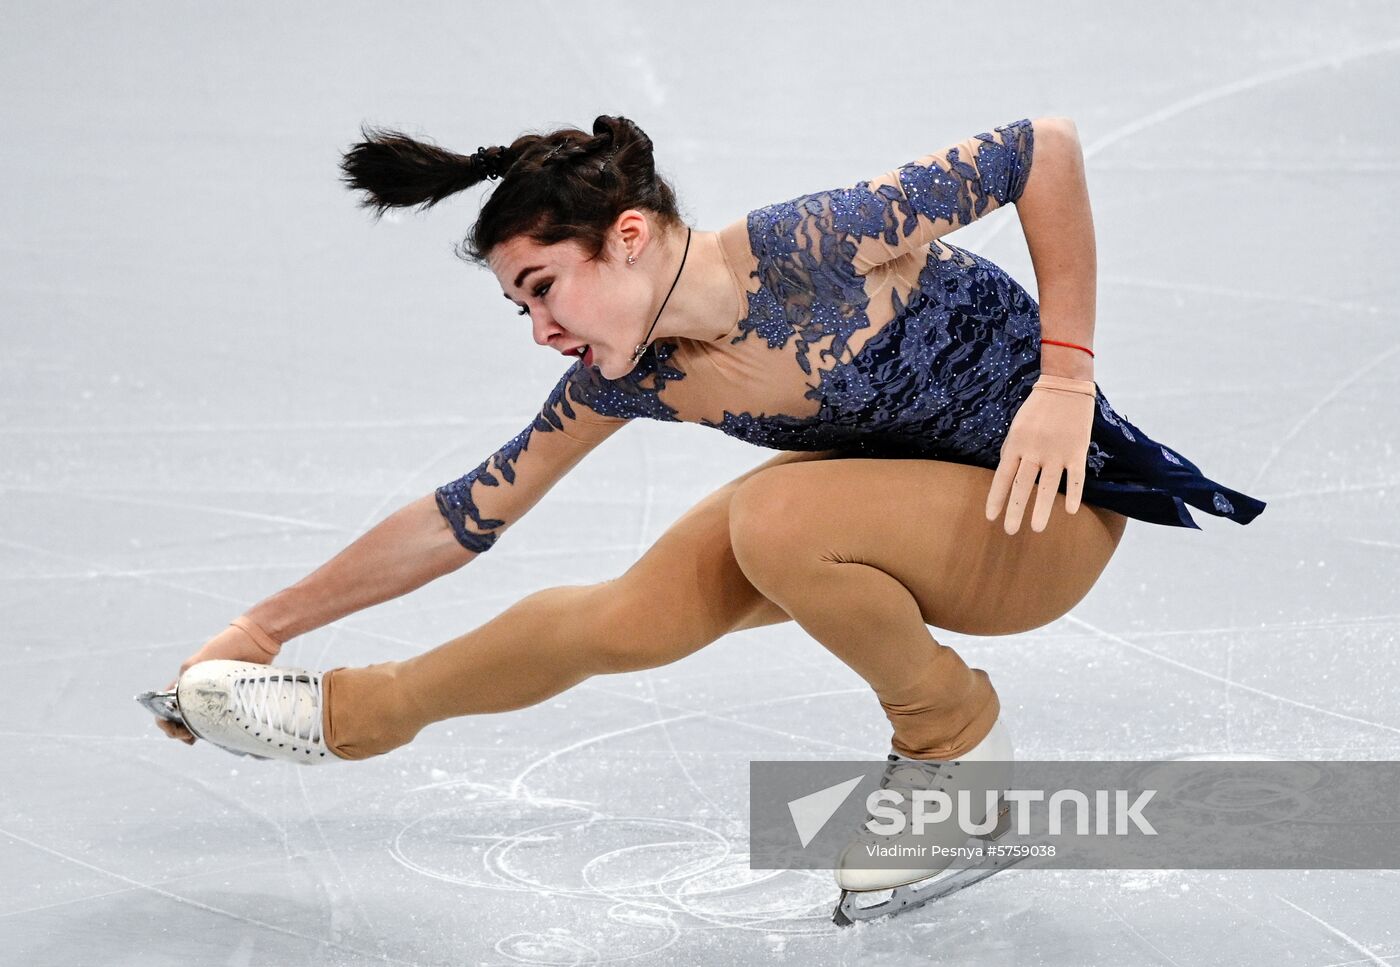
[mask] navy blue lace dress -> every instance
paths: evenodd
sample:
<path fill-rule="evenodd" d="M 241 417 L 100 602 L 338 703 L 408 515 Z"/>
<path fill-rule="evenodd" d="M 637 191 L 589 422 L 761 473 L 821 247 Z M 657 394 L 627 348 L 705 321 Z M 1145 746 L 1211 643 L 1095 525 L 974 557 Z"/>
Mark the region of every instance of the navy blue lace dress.
<path fill-rule="evenodd" d="M 598 442 L 633 418 L 696 423 L 775 450 L 836 450 L 836 456 L 939 459 L 995 469 L 1011 419 L 1039 376 L 1041 331 L 1037 304 L 1015 280 L 990 260 L 941 240 L 941 236 L 1019 198 L 1033 164 L 1034 126 L 1022 118 L 853 186 L 809 194 L 753 211 L 720 231 L 720 243 L 734 283 L 734 327 L 715 340 L 657 339 L 630 374 L 610 381 L 578 360 L 563 374 L 532 423 L 469 473 L 437 489 L 438 506 L 465 548 L 481 552 Z M 1117 412 L 1098 390 L 1082 500 L 1154 524 L 1198 528 L 1186 505 L 1247 525 L 1266 504 L 1208 478 L 1183 454 L 1153 439 Z"/>

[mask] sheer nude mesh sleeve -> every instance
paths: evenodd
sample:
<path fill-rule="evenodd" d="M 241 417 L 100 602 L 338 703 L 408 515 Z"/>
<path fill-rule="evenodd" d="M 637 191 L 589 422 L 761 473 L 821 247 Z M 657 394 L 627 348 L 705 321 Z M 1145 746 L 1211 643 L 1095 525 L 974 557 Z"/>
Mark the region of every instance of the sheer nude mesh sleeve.
<path fill-rule="evenodd" d="M 1034 129 L 1030 119 L 1021 119 L 975 135 L 904 164 L 877 177 L 848 187 L 806 195 L 785 204 L 790 224 L 779 227 L 790 232 L 796 248 L 792 255 L 813 265 L 848 265 L 861 276 L 872 268 L 911 253 L 1009 203 L 1014 203 L 1022 195 L 1033 163 Z"/>
<path fill-rule="evenodd" d="M 579 368 L 577 364 L 563 375 L 531 423 L 470 472 L 436 489 L 437 506 L 462 546 L 479 554 L 488 550 L 511 524 L 518 520 L 594 448 L 630 420 L 623 417 L 603 415 L 568 392 L 578 380 Z"/>
<path fill-rule="evenodd" d="M 872 196 L 880 199 L 883 230 L 860 239 L 854 262 L 855 270 L 863 274 L 873 267 L 909 253 L 1020 198 L 1032 167 L 1034 136 L 1032 121 L 1024 119 L 978 134 L 907 163 L 865 183 Z"/>

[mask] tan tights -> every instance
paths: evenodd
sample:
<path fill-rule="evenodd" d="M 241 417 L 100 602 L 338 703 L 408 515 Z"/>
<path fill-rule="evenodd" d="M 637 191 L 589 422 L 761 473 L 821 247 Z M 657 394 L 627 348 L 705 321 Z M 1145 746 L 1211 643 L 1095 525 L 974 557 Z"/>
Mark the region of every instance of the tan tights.
<path fill-rule="evenodd" d="M 675 662 L 730 632 L 792 620 L 869 682 L 893 727 L 892 749 L 919 758 L 956 758 L 983 740 L 997 718 L 1000 703 L 985 671 L 973 668 L 930 634 L 928 625 L 967 635 L 1007 635 L 1039 627 L 1067 613 L 1092 587 L 1121 540 L 1126 517 L 1088 504 L 1069 516 L 1060 493 L 1045 532 L 1029 528 L 1035 491 L 1014 537 L 983 513 L 993 471 L 936 460 L 840 458 L 825 452 L 785 452 L 729 482 L 691 508 L 622 576 L 591 585 L 552 587 L 530 594 L 486 623 L 423 654 L 401 661 L 332 669 L 323 676 L 325 736 L 331 751 L 346 759 L 365 759 L 409 743 L 425 725 L 452 717 L 529 707 L 597 674 L 633 671 Z"/>

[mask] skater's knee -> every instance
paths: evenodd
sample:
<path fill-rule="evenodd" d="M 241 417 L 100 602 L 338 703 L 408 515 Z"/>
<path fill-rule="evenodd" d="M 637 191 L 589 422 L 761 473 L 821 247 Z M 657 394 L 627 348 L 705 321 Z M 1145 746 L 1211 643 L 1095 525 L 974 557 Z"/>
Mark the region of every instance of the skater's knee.
<path fill-rule="evenodd" d="M 791 475 L 804 469 L 798 464 L 771 468 L 744 481 L 732 496 L 729 509 L 729 535 L 732 550 L 741 569 L 751 579 L 790 569 L 794 554 L 802 545 L 804 538 L 804 522 L 811 522 L 810 508 L 803 509 L 801 489 L 792 484 Z"/>

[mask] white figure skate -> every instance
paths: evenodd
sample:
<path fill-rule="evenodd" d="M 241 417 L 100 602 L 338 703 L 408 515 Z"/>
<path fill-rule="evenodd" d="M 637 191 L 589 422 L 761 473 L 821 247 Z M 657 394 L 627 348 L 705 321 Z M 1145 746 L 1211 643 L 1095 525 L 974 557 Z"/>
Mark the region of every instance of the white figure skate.
<path fill-rule="evenodd" d="M 949 848 L 989 843 L 1001 838 L 1011 826 L 1009 807 L 998 795 L 995 817 L 987 817 L 986 791 L 1010 786 L 1014 751 L 1008 733 L 999 718 L 983 741 L 957 760 L 916 760 L 890 753 L 880 786 L 904 793 L 898 807 L 905 817 L 904 831 L 881 836 L 863 825 L 855 840 L 843 850 L 834 873 L 841 892 L 832 919 L 840 927 L 910 910 L 974 884 L 1018 862 L 1023 856 L 1009 857 L 993 866 L 948 869 L 953 857 L 930 856 L 925 867 L 914 869 L 871 869 L 857 865 L 870 857 L 870 845 L 895 846 L 912 843 Z M 924 835 L 913 838 L 910 821 L 912 791 L 919 789 L 946 791 L 956 810 L 959 790 L 968 790 L 972 813 L 967 818 L 969 825 L 988 825 L 988 831 L 970 836 L 955 822 L 945 821 L 925 829 Z M 990 763 L 970 769 L 960 769 L 960 764 L 973 761 Z"/>
<path fill-rule="evenodd" d="M 141 703 L 160 716 L 183 724 L 193 735 L 235 754 L 309 764 L 343 761 L 327 748 L 322 732 L 322 673 L 296 668 L 280 668 L 253 662 L 217 659 L 198 663 L 187 669 L 170 692 L 151 692 L 136 696 Z"/>

